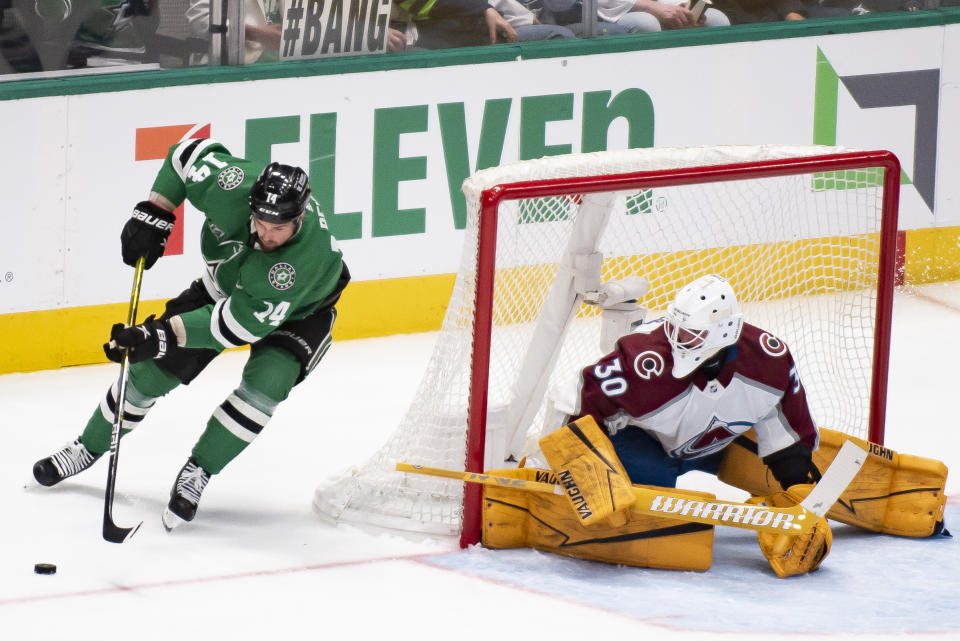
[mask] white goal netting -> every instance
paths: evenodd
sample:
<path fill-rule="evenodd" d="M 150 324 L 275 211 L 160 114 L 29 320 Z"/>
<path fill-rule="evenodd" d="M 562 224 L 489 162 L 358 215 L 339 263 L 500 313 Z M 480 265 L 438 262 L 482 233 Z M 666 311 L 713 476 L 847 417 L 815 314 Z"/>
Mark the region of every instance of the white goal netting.
<path fill-rule="evenodd" d="M 486 411 L 472 422 L 485 423 L 486 437 L 480 444 L 485 470 L 504 466 L 505 456 L 536 455 L 536 440 L 543 432 L 557 428 L 574 403 L 579 370 L 609 350 L 610 341 L 645 314 L 647 319 L 661 315 L 680 286 L 706 273 L 722 274 L 734 285 L 748 322 L 769 329 L 787 342 L 797 361 L 817 423 L 867 439 L 872 396 L 879 287 L 892 287 L 886 275 L 878 281 L 884 208 L 883 169 L 878 166 L 843 169 L 808 167 L 783 175 L 753 178 L 748 167 L 753 164 L 843 154 L 838 148 L 764 146 L 632 150 L 545 158 L 480 171 L 463 184 L 469 210 L 461 263 L 443 325 L 418 393 L 392 437 L 370 461 L 317 488 L 313 505 L 328 518 L 435 534 L 458 534 L 463 514 L 462 482 L 395 472 L 397 461 L 464 471 L 476 342 L 478 247 L 491 248 L 493 287 L 489 308 L 481 297 L 481 311 L 490 322 L 489 374 L 481 380 Z M 551 189 L 535 197 L 501 199 L 496 214 L 496 241 L 480 226 L 481 194 L 497 185 L 550 181 Z M 689 168 L 680 184 L 604 191 L 604 178 L 637 172 L 668 172 Z M 728 168 L 706 180 L 707 168 Z"/>

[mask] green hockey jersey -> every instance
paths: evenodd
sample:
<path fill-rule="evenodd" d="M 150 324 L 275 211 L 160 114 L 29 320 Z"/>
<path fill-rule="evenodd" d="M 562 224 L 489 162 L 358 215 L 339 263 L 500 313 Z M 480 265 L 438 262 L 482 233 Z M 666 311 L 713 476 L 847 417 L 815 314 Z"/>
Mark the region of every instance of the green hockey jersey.
<path fill-rule="evenodd" d="M 188 199 L 205 217 L 201 233 L 201 250 L 206 266 L 202 282 L 215 303 L 181 315 L 186 331 L 186 347 L 222 349 L 257 342 L 284 322 L 306 317 L 336 290 L 343 266 L 342 255 L 315 200 L 309 199 L 301 227 L 284 245 L 268 253 L 260 249 L 250 215 L 248 200 L 251 189 L 263 168 L 257 164 L 231 155 L 221 143 L 211 139 L 187 140 L 172 147 L 151 189 L 178 206 Z"/>

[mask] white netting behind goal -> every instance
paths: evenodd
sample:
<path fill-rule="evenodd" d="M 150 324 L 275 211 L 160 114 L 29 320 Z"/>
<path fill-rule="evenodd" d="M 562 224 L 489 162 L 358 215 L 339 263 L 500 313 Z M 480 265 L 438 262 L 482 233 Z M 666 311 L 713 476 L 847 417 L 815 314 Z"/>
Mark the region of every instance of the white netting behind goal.
<path fill-rule="evenodd" d="M 650 318 L 659 316 L 681 286 L 705 273 L 720 273 L 734 285 L 748 322 L 772 331 L 787 342 L 796 359 L 817 423 L 867 439 L 870 406 L 883 194 L 883 169 L 867 168 L 847 171 L 816 171 L 776 177 L 740 179 L 586 194 L 558 190 L 554 196 L 500 201 L 497 217 L 489 376 L 487 382 L 485 470 L 504 466 L 504 456 L 535 454 L 536 440 L 543 431 L 560 427 L 564 412 L 572 409 L 579 370 L 602 355 L 609 345 L 601 345 L 602 331 L 638 314 L 620 309 L 605 317 L 598 306 L 584 303 L 609 284 L 645 278 L 648 290 L 638 301 Z M 480 171 L 463 184 L 469 210 L 461 263 L 443 325 L 417 395 L 393 436 L 369 462 L 316 489 L 314 505 L 322 515 L 335 519 L 437 534 L 458 534 L 462 514 L 463 483 L 395 472 L 397 461 L 458 470 L 465 467 L 476 293 L 480 201 L 483 190 L 510 183 L 749 163 L 841 153 L 837 148 L 763 146 L 634 150 L 546 158 Z"/>

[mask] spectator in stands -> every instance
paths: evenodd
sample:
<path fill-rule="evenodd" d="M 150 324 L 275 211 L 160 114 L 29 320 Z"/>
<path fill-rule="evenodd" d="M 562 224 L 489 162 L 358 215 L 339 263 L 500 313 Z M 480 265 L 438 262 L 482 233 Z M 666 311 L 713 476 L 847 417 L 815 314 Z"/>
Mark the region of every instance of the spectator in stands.
<path fill-rule="evenodd" d="M 281 41 L 281 21 L 282 0 L 245 0 L 244 7 L 245 34 L 245 64 L 278 60 Z M 199 38 L 209 39 L 210 16 L 210 0 L 190 0 L 186 15 L 192 35 Z M 208 56 L 204 55 L 193 57 L 192 64 L 205 64 Z"/>
<path fill-rule="evenodd" d="M 5 21 L 0 30 L 0 49 L 10 66 L 18 72 L 46 71 L 123 64 L 136 64 L 144 61 L 147 40 L 157 30 L 159 14 L 151 11 L 150 0 L 33 0 L 28 2 L 4 0 L 0 8 L 0 21 Z"/>
<path fill-rule="evenodd" d="M 495 44 L 499 42 L 518 42 L 517 30 L 495 9 L 485 0 L 438 0 L 433 3 L 425 3 L 420 0 L 403 0 L 392 3 L 391 27 L 405 34 L 406 48 L 425 49 L 438 49 Z M 396 40 L 395 34 L 391 34 L 387 44 Z"/>
<path fill-rule="evenodd" d="M 396 27 L 404 27 L 404 25 L 391 21 L 390 25 L 388 28 L 386 42 L 386 51 L 392 53 L 401 52 L 413 47 L 415 39 L 411 39 L 408 44 L 407 32 Z"/>
<path fill-rule="evenodd" d="M 433 49 L 538 39 L 550 37 L 572 37 L 568 30 L 552 25 L 535 25 L 531 15 L 529 23 L 523 24 L 522 5 L 513 19 L 523 26 L 516 30 L 502 15 L 482 0 L 440 0 L 432 4 L 406 0 L 392 4 L 391 25 L 387 33 L 386 50 L 392 52 L 414 48 Z M 246 63 L 274 61 L 279 58 L 282 25 L 280 0 L 245 0 L 245 41 Z M 207 38 L 209 26 L 210 0 L 192 0 L 186 14 L 193 34 Z M 410 15 L 409 9 L 418 6 L 416 15 Z M 517 0 L 496 0 L 505 3 Z M 518 37 L 518 30 L 524 34 Z"/>
<path fill-rule="evenodd" d="M 707 26 L 725 26 L 731 23 L 719 9 L 707 7 L 699 18 L 695 17 L 685 0 L 596 0 L 598 23 L 598 33 L 635 33 Z M 579 36 L 582 32 L 582 0 L 532 0 L 532 2 L 542 2 L 557 23 L 567 25 Z"/>
<path fill-rule="evenodd" d="M 803 9 L 803 0 L 714 0 L 714 5 L 726 15 L 732 24 L 743 24 L 761 22 L 771 22 L 791 20 L 803 20 L 805 16 Z"/>
<path fill-rule="evenodd" d="M 584 31 L 582 0 L 519 0 L 541 23 L 559 25 L 566 27 L 577 37 L 583 36 Z M 626 28 L 615 23 L 604 21 L 598 18 L 595 25 L 594 35 L 612 35 L 629 33 Z"/>
<path fill-rule="evenodd" d="M 632 33 L 691 28 L 707 26 L 712 27 L 729 25 L 730 21 L 721 11 L 708 6 L 698 18 L 692 12 L 688 3 L 669 0 L 597 0 L 598 14 L 602 20 L 615 23 L 626 28 L 628 32 Z"/>
<path fill-rule="evenodd" d="M 820 3 L 816 0 L 803 0 L 804 7 L 800 14 L 807 18 L 833 17 L 903 11 L 917 11 L 924 8 L 921 0 L 824 0 Z"/>
<path fill-rule="evenodd" d="M 741 24 L 762 22 L 789 21 L 819 18 L 839 17 L 896 11 L 916 11 L 924 8 L 920 0 L 826 0 L 819 2 L 815 0 L 714 0 L 714 5 L 729 17 L 731 24 Z"/>
<path fill-rule="evenodd" d="M 74 43 L 75 53 L 84 57 L 88 66 L 105 66 L 119 64 L 128 64 L 142 61 L 146 52 L 146 41 L 157 29 L 159 22 L 159 12 L 154 10 L 150 0 L 100 0 L 99 5 L 88 13 L 77 30 Z"/>
<path fill-rule="evenodd" d="M 391 27 L 388 32 L 387 52 L 395 52 L 410 49 L 433 49 L 444 48 L 444 42 L 449 47 L 491 44 L 498 41 L 519 42 L 563 38 L 574 38 L 575 34 L 570 29 L 556 24 L 542 23 L 534 13 L 518 0 L 488 0 L 490 6 L 483 9 L 485 32 L 482 25 L 471 33 L 465 34 L 459 26 L 449 33 L 450 23 L 444 20 L 433 22 L 432 11 L 425 20 L 415 18 L 397 7 L 405 3 L 394 3 L 391 19 Z M 501 38 L 496 37 L 487 20 L 492 20 L 496 29 L 502 29 L 505 35 Z M 500 22 L 501 18 L 516 33 L 513 39 Z M 449 44 L 451 37 L 462 44 Z M 472 18 L 467 24 L 478 24 Z"/>
<path fill-rule="evenodd" d="M 39 59 L 28 34 L 25 30 L 18 12 L 13 8 L 11 0 L 0 0 L 0 73 L 6 73 L 15 72 L 19 73 L 39 71 L 42 69 Z"/>
<path fill-rule="evenodd" d="M 488 0 L 489 4 L 494 8 L 513 26 L 517 33 L 517 41 L 521 42 L 563 38 L 573 38 L 577 35 L 566 26 L 541 22 L 538 17 L 518 0 Z"/>

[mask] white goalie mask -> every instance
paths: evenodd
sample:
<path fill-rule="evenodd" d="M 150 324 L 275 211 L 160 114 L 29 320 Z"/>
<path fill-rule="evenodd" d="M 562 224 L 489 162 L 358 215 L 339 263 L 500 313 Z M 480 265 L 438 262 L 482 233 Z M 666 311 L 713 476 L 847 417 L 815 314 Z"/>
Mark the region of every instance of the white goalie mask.
<path fill-rule="evenodd" d="M 672 374 L 676 378 L 684 378 L 723 348 L 736 343 L 742 330 L 743 320 L 734 291 L 726 280 L 713 274 L 700 278 L 683 287 L 668 308 L 664 320 L 664 329 L 670 344 L 673 358 Z"/>

